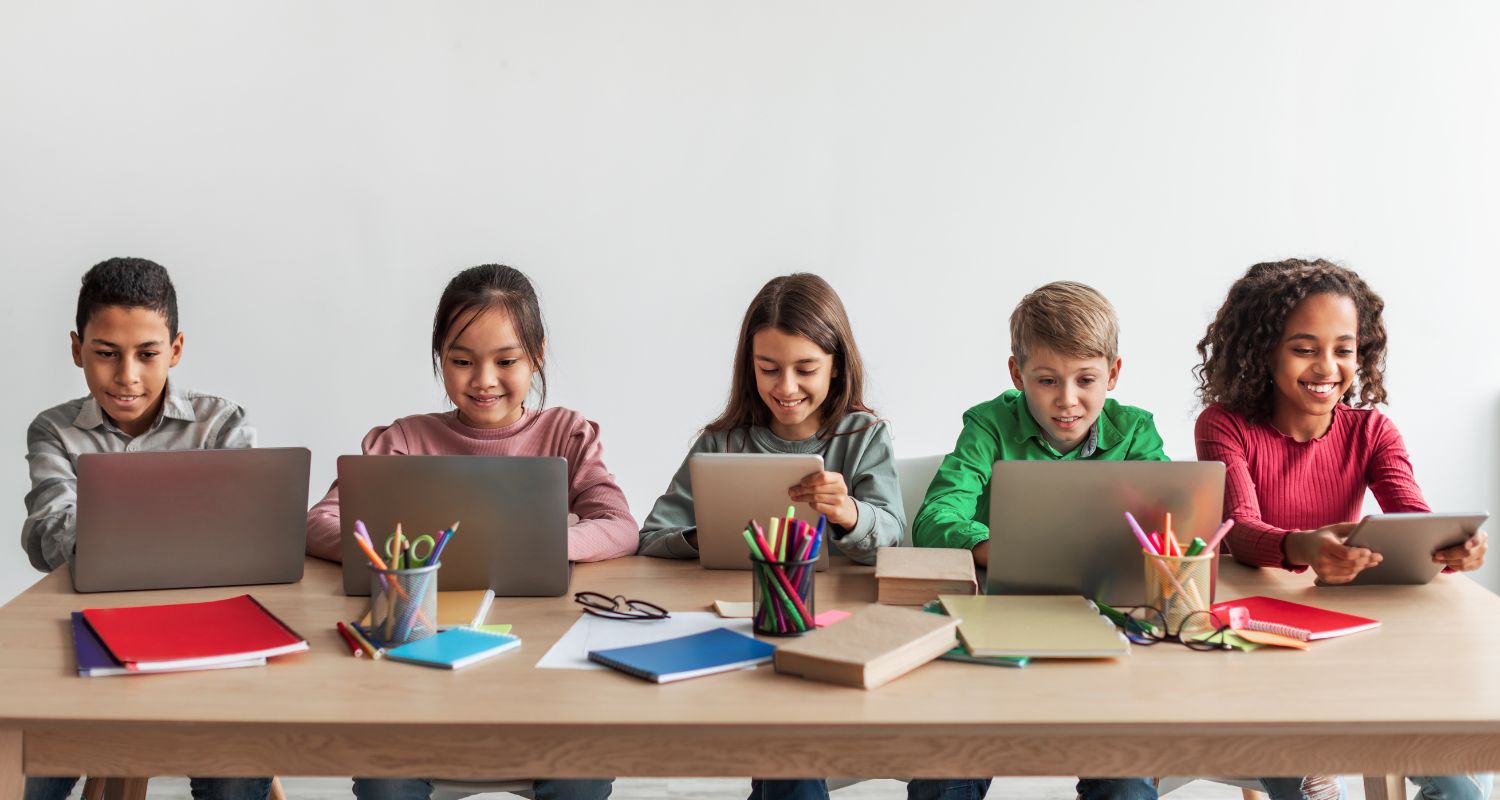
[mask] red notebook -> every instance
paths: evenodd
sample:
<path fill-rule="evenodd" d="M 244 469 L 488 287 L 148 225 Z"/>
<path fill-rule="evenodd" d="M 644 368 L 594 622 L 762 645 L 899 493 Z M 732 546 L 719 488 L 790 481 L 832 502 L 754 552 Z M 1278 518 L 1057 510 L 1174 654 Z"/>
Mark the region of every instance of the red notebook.
<path fill-rule="evenodd" d="M 1247 609 L 1252 620 L 1306 631 L 1308 641 L 1340 636 L 1375 628 L 1381 624 L 1378 620 L 1263 596 L 1253 596 L 1240 599 L 1219 602 L 1211 606 L 1211 610 L 1226 618 L 1228 607 L 1242 607 Z"/>
<path fill-rule="evenodd" d="M 85 620 L 111 654 L 129 669 L 145 671 L 186 669 L 260 657 L 268 657 L 308 650 L 308 642 L 248 595 L 217 601 L 106 609 L 85 609 L 82 613 Z"/>

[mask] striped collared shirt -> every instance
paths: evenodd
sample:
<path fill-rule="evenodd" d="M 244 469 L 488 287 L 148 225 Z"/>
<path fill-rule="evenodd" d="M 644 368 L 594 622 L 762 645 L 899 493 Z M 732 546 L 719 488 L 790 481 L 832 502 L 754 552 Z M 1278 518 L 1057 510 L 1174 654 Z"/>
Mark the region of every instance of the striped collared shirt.
<path fill-rule="evenodd" d="M 220 397 L 179 389 L 169 381 L 161 412 L 147 431 L 134 438 L 120 430 L 104 413 L 91 395 L 54 406 L 38 415 L 27 430 L 28 463 L 32 489 L 25 496 L 27 515 L 22 531 L 22 544 L 33 567 L 48 572 L 71 559 L 75 537 L 77 459 L 81 454 L 254 447 L 256 431 L 247 425 L 242 407 Z"/>

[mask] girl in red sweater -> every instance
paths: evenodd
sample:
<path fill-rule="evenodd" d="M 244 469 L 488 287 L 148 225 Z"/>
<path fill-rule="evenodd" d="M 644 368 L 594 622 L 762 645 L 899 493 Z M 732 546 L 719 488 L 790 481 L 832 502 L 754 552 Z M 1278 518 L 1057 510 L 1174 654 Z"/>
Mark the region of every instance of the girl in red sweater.
<path fill-rule="evenodd" d="M 1387 401 L 1382 379 L 1387 337 L 1382 319 L 1383 301 L 1352 271 L 1325 261 L 1289 261 L 1256 264 L 1236 283 L 1198 346 L 1200 394 L 1206 408 L 1196 422 L 1198 459 L 1222 461 L 1227 468 L 1226 513 L 1237 522 L 1227 539 L 1232 553 L 1242 563 L 1301 571 L 1310 566 L 1325 583 L 1347 582 L 1365 568 L 1380 562 L 1379 554 L 1342 544 L 1361 514 L 1367 487 L 1387 513 L 1430 511 L 1416 482 L 1405 446 L 1393 422 L 1374 407 Z M 1435 553 L 1433 559 L 1451 570 L 1474 570 L 1483 563 L 1487 537 L 1482 531 L 1465 544 Z"/>
<path fill-rule="evenodd" d="M 1401 437 L 1391 420 L 1374 407 L 1387 401 L 1382 379 L 1387 338 L 1382 316 L 1384 301 L 1354 272 L 1323 260 L 1255 264 L 1235 283 L 1199 345 L 1199 394 L 1206 407 L 1196 422 L 1197 458 L 1226 464 L 1226 514 L 1236 522 L 1227 539 L 1234 558 L 1248 565 L 1303 571 L 1309 567 L 1326 583 L 1344 583 L 1382 558 L 1370 550 L 1343 543 L 1361 515 L 1367 488 L 1386 512 L 1429 512 Z M 1489 797 L 1492 775 L 1412 777 L 1426 800 Z M 1482 530 L 1464 544 L 1436 552 L 1432 558 L 1450 571 L 1474 570 L 1483 563 L 1488 538 Z M 1295 789 L 1297 778 L 1263 779 L 1274 798 Z"/>

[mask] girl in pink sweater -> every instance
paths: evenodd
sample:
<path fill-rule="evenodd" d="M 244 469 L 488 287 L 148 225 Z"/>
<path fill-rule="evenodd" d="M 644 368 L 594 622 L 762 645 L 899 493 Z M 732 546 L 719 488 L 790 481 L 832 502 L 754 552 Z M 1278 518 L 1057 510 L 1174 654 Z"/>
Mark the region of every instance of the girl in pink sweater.
<path fill-rule="evenodd" d="M 1227 539 L 1235 559 L 1250 565 L 1302 571 L 1310 566 L 1322 581 L 1342 584 L 1380 560 L 1379 554 L 1343 543 L 1361 514 L 1367 488 L 1386 512 L 1429 512 L 1398 430 L 1375 406 L 1387 401 L 1382 379 L 1387 336 L 1382 317 L 1384 303 L 1355 272 L 1325 261 L 1292 260 L 1254 265 L 1233 286 L 1199 345 L 1199 392 L 1206 408 L 1196 420 L 1197 457 L 1226 464 L 1225 513 L 1236 522 Z M 1420 787 L 1423 800 L 1482 800 L 1489 797 L 1493 776 L 1483 775 L 1407 776 Z M 1473 570 L 1482 565 L 1488 541 L 1482 530 L 1464 544 L 1436 552 L 1432 558 L 1450 570 Z M 1261 778 L 1272 799 L 1309 797 L 1318 778 Z"/>
<path fill-rule="evenodd" d="M 573 409 L 543 407 L 547 387 L 544 368 L 545 332 L 537 295 L 525 274 L 504 265 L 483 265 L 464 270 L 450 281 L 439 301 L 432 334 L 432 359 L 454 409 L 447 412 L 412 415 L 373 429 L 362 440 L 364 454 L 559 456 L 568 461 L 569 489 L 568 557 L 574 561 L 599 561 L 635 553 L 638 529 L 624 496 L 603 462 L 598 426 Z M 339 561 L 340 516 L 337 483 L 308 513 L 307 553 L 325 559 Z M 538 401 L 529 409 L 525 403 L 535 387 Z"/>

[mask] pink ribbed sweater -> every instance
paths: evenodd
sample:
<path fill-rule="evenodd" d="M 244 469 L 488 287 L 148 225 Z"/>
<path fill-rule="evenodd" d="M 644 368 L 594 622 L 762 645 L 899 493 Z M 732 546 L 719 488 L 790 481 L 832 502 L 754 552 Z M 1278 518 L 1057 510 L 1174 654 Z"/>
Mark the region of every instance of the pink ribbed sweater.
<path fill-rule="evenodd" d="M 603 463 L 597 425 L 573 410 L 553 407 L 536 412 L 527 410 L 519 421 L 501 429 L 476 429 L 461 424 L 454 412 L 412 415 L 372 429 L 363 440 L 362 451 L 366 454 L 537 456 L 562 457 L 568 461 L 569 511 L 580 519 L 569 527 L 568 552 L 571 561 L 599 561 L 635 553 L 639 530 L 622 492 Z M 307 512 L 307 553 L 336 562 L 340 559 L 340 520 L 337 482 L 324 497 Z"/>
<path fill-rule="evenodd" d="M 1223 462 L 1226 466 L 1225 514 L 1237 522 L 1226 539 L 1237 561 L 1256 566 L 1277 566 L 1303 571 L 1285 562 L 1282 540 L 1288 531 L 1312 530 L 1331 523 L 1354 521 L 1361 517 L 1366 488 L 1370 489 L 1385 513 L 1430 511 L 1414 478 L 1413 469 L 1400 434 L 1388 417 L 1375 410 L 1336 406 L 1328 432 L 1316 439 L 1300 443 L 1265 422 L 1253 423 L 1217 404 L 1204 410 L 1197 420 L 1195 434 L 1198 458 Z"/>

